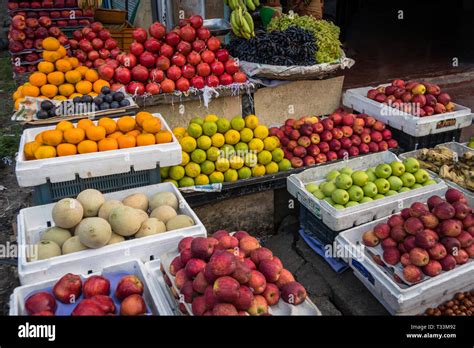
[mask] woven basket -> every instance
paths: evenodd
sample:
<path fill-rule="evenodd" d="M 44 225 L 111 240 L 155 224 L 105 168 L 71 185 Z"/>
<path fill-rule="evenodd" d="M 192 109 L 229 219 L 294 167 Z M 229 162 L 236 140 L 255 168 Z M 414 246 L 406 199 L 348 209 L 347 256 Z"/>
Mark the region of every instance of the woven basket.
<path fill-rule="evenodd" d="M 121 25 L 127 22 L 127 11 L 118 9 L 107 9 L 99 8 L 95 10 L 94 17 L 95 20 L 100 22 L 104 24 L 114 24 Z"/>

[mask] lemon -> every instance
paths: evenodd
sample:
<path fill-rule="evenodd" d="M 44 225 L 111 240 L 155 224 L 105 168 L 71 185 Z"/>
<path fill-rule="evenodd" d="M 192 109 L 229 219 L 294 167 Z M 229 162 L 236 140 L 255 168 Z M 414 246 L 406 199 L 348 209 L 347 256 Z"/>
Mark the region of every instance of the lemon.
<path fill-rule="evenodd" d="M 214 122 L 214 123 L 218 121 L 219 119 L 220 118 L 216 115 L 214 114 L 210 114 L 206 116 L 204 120 L 206 122 Z"/>
<path fill-rule="evenodd" d="M 228 130 L 225 135 L 226 143 L 231 145 L 235 145 L 240 142 L 240 133 L 236 130 Z"/>
<path fill-rule="evenodd" d="M 255 167 L 258 163 L 258 159 L 256 154 L 252 153 L 248 153 L 245 157 L 244 159 L 245 163 L 246 166 L 251 168 Z"/>
<path fill-rule="evenodd" d="M 230 123 L 227 119 L 223 118 L 220 118 L 217 122 L 218 132 L 222 134 L 224 134 L 231 128 L 231 124 Z"/>
<path fill-rule="evenodd" d="M 174 166 L 170 168 L 169 173 L 169 177 L 174 180 L 178 181 L 182 179 L 185 175 L 185 169 L 181 166 Z"/>
<path fill-rule="evenodd" d="M 215 162 L 219 158 L 221 153 L 219 149 L 215 147 L 211 147 L 211 148 L 207 150 L 207 159 L 210 161 Z"/>
<path fill-rule="evenodd" d="M 230 169 L 225 172 L 224 177 L 225 182 L 234 182 L 238 181 L 238 173 L 237 171 L 233 169 Z"/>
<path fill-rule="evenodd" d="M 259 164 L 252 168 L 252 176 L 255 177 L 260 177 L 265 175 L 266 173 L 266 169 L 264 165 Z"/>
<path fill-rule="evenodd" d="M 208 160 L 207 160 L 201 164 L 201 173 L 206 174 L 204 175 L 209 175 L 213 173 L 215 171 L 215 167 L 214 163 Z"/>
<path fill-rule="evenodd" d="M 242 157 L 237 156 L 233 156 L 230 160 L 230 165 L 232 169 L 241 169 L 244 165 L 244 161 Z"/>
<path fill-rule="evenodd" d="M 247 127 L 253 130 L 257 128 L 259 124 L 259 120 L 257 116 L 253 115 L 248 115 L 245 119 L 246 127 Z"/>
<path fill-rule="evenodd" d="M 206 135 L 203 135 L 197 139 L 197 144 L 198 148 L 204 150 L 208 150 L 212 145 L 212 141 L 210 137 Z"/>
<path fill-rule="evenodd" d="M 189 154 L 183 151 L 182 152 L 182 161 L 181 166 L 185 166 L 190 162 L 190 158 Z"/>
<path fill-rule="evenodd" d="M 280 163 L 279 161 L 279 171 L 287 171 L 291 169 L 292 167 L 291 163 L 288 159 L 284 158 Z"/>
<path fill-rule="evenodd" d="M 217 172 L 212 173 L 209 177 L 211 183 L 215 184 L 216 183 L 223 183 L 225 179 L 223 173 L 219 172 L 215 171 Z"/>
<path fill-rule="evenodd" d="M 204 150 L 200 149 L 196 149 L 196 150 L 192 152 L 191 157 L 192 161 L 198 164 L 200 164 L 206 161 L 207 157 L 206 153 Z"/>
<path fill-rule="evenodd" d="M 197 143 L 195 139 L 193 137 L 187 136 L 183 138 L 182 138 L 180 142 L 180 144 L 184 152 L 190 153 L 193 152 L 196 148 L 197 147 Z"/>
<path fill-rule="evenodd" d="M 245 128 L 241 131 L 240 132 L 240 137 L 242 142 L 246 143 L 250 142 L 253 138 L 254 136 L 253 131 L 249 128 Z"/>
<path fill-rule="evenodd" d="M 255 138 L 251 140 L 248 145 L 250 150 L 255 152 L 258 153 L 264 150 L 264 144 L 262 140 L 257 138 Z"/>
<path fill-rule="evenodd" d="M 243 130 L 245 127 L 245 121 L 242 116 L 235 116 L 231 121 L 231 125 L 234 130 L 239 131 Z"/>
<path fill-rule="evenodd" d="M 241 142 L 237 144 L 236 143 L 235 148 L 236 152 L 238 156 L 245 156 L 245 155 L 249 150 L 248 144 Z"/>
<path fill-rule="evenodd" d="M 212 146 L 219 148 L 220 148 L 224 145 L 226 140 L 225 139 L 224 135 L 219 133 L 215 133 L 211 138 L 212 144 Z"/>
<path fill-rule="evenodd" d="M 204 134 L 208 136 L 212 136 L 217 133 L 218 128 L 216 123 L 214 122 L 210 122 L 206 121 L 203 125 L 203 130 Z"/>
<path fill-rule="evenodd" d="M 200 125 L 198 126 L 203 126 L 204 122 L 204 120 L 203 119 L 199 117 L 197 117 L 193 118 L 190 122 L 190 124 L 194 123 Z"/>
<path fill-rule="evenodd" d="M 193 178 L 197 177 L 200 173 L 201 175 L 201 169 L 200 165 L 196 163 L 191 162 L 185 166 L 185 171 L 187 176 Z M 181 184 L 180 185 L 181 187 Z"/>
<path fill-rule="evenodd" d="M 275 162 L 271 162 L 265 166 L 266 172 L 266 174 L 275 174 L 279 172 L 279 167 L 277 163 Z"/>
<path fill-rule="evenodd" d="M 195 183 L 196 185 L 200 186 L 209 184 L 210 181 L 208 176 L 203 174 L 200 174 L 197 178 L 196 176 Z"/>
<path fill-rule="evenodd" d="M 195 123 L 191 123 L 188 128 L 187 132 L 188 132 L 190 136 L 196 139 L 200 137 L 202 135 L 203 131 L 202 127 L 199 124 Z"/>
<path fill-rule="evenodd" d="M 230 167 L 230 163 L 228 159 L 226 158 L 219 158 L 215 163 L 215 164 L 217 171 L 222 172 L 226 172 Z"/>
<path fill-rule="evenodd" d="M 220 157 L 223 157 L 228 159 L 235 155 L 235 152 L 236 154 L 234 147 L 231 145 L 227 144 L 220 148 L 221 152 Z"/>
<path fill-rule="evenodd" d="M 265 150 L 258 154 L 258 162 L 263 165 L 265 165 L 269 164 L 272 160 L 272 155 L 269 151 Z"/>
<path fill-rule="evenodd" d="M 284 158 L 284 151 L 282 149 L 278 148 L 272 151 L 272 160 L 275 162 L 280 163 Z"/>
<path fill-rule="evenodd" d="M 173 134 L 178 137 L 178 136 L 183 137 L 184 137 L 187 131 L 186 130 L 184 127 L 178 127 L 173 129 Z"/>
<path fill-rule="evenodd" d="M 252 172 L 250 168 L 246 167 L 243 167 L 238 171 L 239 179 L 241 179 L 241 180 L 250 178 L 252 176 Z"/>
<path fill-rule="evenodd" d="M 265 150 L 272 152 L 274 150 L 280 145 L 279 139 L 275 137 L 271 136 L 273 137 L 268 137 L 264 139 L 264 146 Z"/>

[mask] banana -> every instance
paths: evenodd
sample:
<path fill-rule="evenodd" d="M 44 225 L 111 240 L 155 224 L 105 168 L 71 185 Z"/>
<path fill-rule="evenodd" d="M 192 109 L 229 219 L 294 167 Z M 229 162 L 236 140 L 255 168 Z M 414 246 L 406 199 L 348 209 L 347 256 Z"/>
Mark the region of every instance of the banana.
<path fill-rule="evenodd" d="M 249 12 L 245 12 L 244 17 L 246 21 L 250 28 L 250 31 L 253 35 L 254 31 L 254 22 L 252 17 Z M 248 0 L 250 1 L 252 0 Z"/>
<path fill-rule="evenodd" d="M 254 4 L 252 0 L 246 0 L 246 4 L 247 8 L 251 11 L 255 11 L 256 10 L 256 6 Z"/>
<path fill-rule="evenodd" d="M 238 0 L 238 5 L 241 9 L 242 7 L 242 10 L 247 10 L 247 7 L 244 1 L 245 0 Z"/>
<path fill-rule="evenodd" d="M 252 32 L 250 28 L 250 26 L 247 22 L 243 14 L 241 9 L 239 9 L 239 17 L 241 22 L 242 30 L 247 33 L 251 34 Z"/>
<path fill-rule="evenodd" d="M 235 10 L 239 7 L 238 2 L 238 0 L 229 0 L 229 3 L 231 7 L 231 9 Z"/>
<path fill-rule="evenodd" d="M 253 0 L 254 5 L 257 7 L 261 6 L 260 5 L 260 0 Z"/>

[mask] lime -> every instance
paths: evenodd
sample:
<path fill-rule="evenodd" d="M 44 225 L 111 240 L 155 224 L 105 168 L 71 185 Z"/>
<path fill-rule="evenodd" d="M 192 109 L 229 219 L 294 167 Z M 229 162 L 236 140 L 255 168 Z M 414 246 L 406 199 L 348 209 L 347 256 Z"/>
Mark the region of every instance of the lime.
<path fill-rule="evenodd" d="M 201 175 L 201 168 L 199 165 L 199 164 L 191 162 L 187 166 L 186 164 L 185 171 L 187 176 L 193 178 L 197 177 L 200 173 Z"/>
<path fill-rule="evenodd" d="M 178 181 L 182 179 L 185 175 L 185 169 L 181 166 L 174 166 L 170 168 L 169 173 L 169 177 L 174 180 Z"/>
<path fill-rule="evenodd" d="M 210 137 L 217 133 L 218 128 L 216 123 L 214 122 L 205 122 L 202 128 L 203 128 L 203 130 L 204 134 Z"/>
<path fill-rule="evenodd" d="M 272 158 L 274 162 L 280 163 L 284 158 L 284 152 L 283 150 L 278 148 L 272 151 Z"/>
<path fill-rule="evenodd" d="M 245 164 L 246 166 L 251 168 L 255 167 L 258 163 L 258 158 L 256 154 L 252 153 L 247 153 L 244 158 Z"/>
<path fill-rule="evenodd" d="M 279 172 L 279 167 L 277 163 L 275 162 L 271 162 L 265 166 L 267 175 L 268 174 L 275 174 Z"/>
<path fill-rule="evenodd" d="M 269 133 L 268 127 L 260 125 L 254 131 L 254 136 L 257 138 L 262 140 L 268 137 Z"/>
<path fill-rule="evenodd" d="M 219 149 L 215 147 L 211 147 L 211 148 L 207 150 L 207 159 L 210 161 L 214 162 L 219 158 L 221 153 Z"/>
<path fill-rule="evenodd" d="M 215 170 L 215 166 L 214 163 L 208 160 L 207 160 L 201 164 L 201 172 L 204 174 L 208 175 L 212 174 Z"/>
<path fill-rule="evenodd" d="M 241 169 L 244 165 L 244 161 L 242 157 L 237 156 L 233 156 L 230 160 L 230 165 L 232 169 Z"/>
<path fill-rule="evenodd" d="M 170 167 L 160 167 L 160 175 L 162 179 L 167 179 L 169 177 L 169 173 Z"/>
<path fill-rule="evenodd" d="M 220 118 L 217 122 L 218 132 L 222 134 L 224 134 L 231 128 L 231 124 L 230 123 L 227 119 L 223 118 Z"/>
<path fill-rule="evenodd" d="M 199 124 L 195 123 L 191 123 L 188 128 L 188 134 L 192 137 L 196 139 L 200 137 L 201 136 L 203 132 L 202 128 Z"/>
<path fill-rule="evenodd" d="M 268 137 L 264 139 L 264 146 L 265 150 L 270 151 L 270 152 L 276 149 L 280 144 L 279 140 L 277 137 L 271 136 L 273 137 Z"/>
<path fill-rule="evenodd" d="M 223 183 L 225 178 L 223 173 L 219 172 L 215 171 L 217 172 L 212 173 L 209 177 L 211 183 L 215 184 L 216 183 Z"/>
<path fill-rule="evenodd" d="M 196 149 L 196 150 L 192 152 L 191 157 L 192 161 L 198 164 L 200 164 L 204 162 L 207 158 L 206 152 L 205 151 L 200 149 Z"/>
<path fill-rule="evenodd" d="M 189 153 L 195 150 L 197 146 L 197 143 L 195 139 L 189 136 L 185 136 L 187 137 L 182 138 L 180 142 L 180 144 L 183 150 L 184 151 L 188 153 Z"/>
<path fill-rule="evenodd" d="M 179 186 L 182 187 L 190 187 L 195 186 L 195 182 L 194 182 L 193 178 L 187 177 L 185 177 L 179 181 Z"/>
<path fill-rule="evenodd" d="M 272 155 L 269 151 L 265 150 L 258 154 L 258 162 L 263 165 L 265 165 L 269 164 L 272 160 Z"/>
<path fill-rule="evenodd" d="M 247 153 L 249 149 L 247 144 L 242 142 L 239 143 L 235 145 L 235 149 L 237 153 L 237 155 L 243 157 Z"/>
<path fill-rule="evenodd" d="M 250 150 L 258 153 L 264 150 L 264 144 L 262 140 L 260 139 L 255 138 L 251 140 L 248 145 Z"/>
<path fill-rule="evenodd" d="M 235 116 L 231 121 L 231 125 L 234 130 L 239 131 L 243 130 L 245 127 L 245 121 L 242 116 Z"/>
<path fill-rule="evenodd" d="M 198 126 L 203 126 L 204 122 L 204 120 L 203 119 L 199 117 L 197 117 L 193 118 L 190 122 L 190 124 L 194 123 L 200 125 Z"/>
<path fill-rule="evenodd" d="M 197 146 L 200 148 L 198 149 L 207 150 L 212 146 L 212 141 L 210 137 L 206 135 L 203 135 L 197 139 Z"/>
<path fill-rule="evenodd" d="M 226 158 L 219 158 L 216 162 L 215 164 L 217 171 L 222 172 L 226 172 L 230 167 L 230 163 L 228 159 Z"/>
<path fill-rule="evenodd" d="M 220 156 L 228 159 L 235 155 L 235 150 L 233 146 L 228 144 L 227 144 L 222 147 L 221 148 L 221 154 Z"/>
<path fill-rule="evenodd" d="M 238 171 L 239 179 L 247 179 L 251 177 L 252 176 L 252 172 L 250 168 L 246 167 L 243 167 Z"/>
<path fill-rule="evenodd" d="M 279 171 L 281 171 L 281 172 L 290 170 L 292 168 L 292 164 L 291 163 L 288 159 L 284 158 L 280 163 L 279 161 Z"/>
<path fill-rule="evenodd" d="M 236 130 L 230 130 L 225 133 L 226 144 L 234 145 L 237 144 L 240 140 L 240 133 Z"/>
<path fill-rule="evenodd" d="M 234 182 L 238 180 L 238 173 L 237 171 L 233 169 L 228 169 L 224 174 L 224 178 L 225 182 Z"/>
<path fill-rule="evenodd" d="M 218 119 L 219 119 L 217 115 L 213 114 L 210 114 L 205 117 L 204 122 L 214 122 L 214 123 L 218 121 Z"/>
<path fill-rule="evenodd" d="M 171 183 L 177 187 L 178 189 L 179 187 L 179 185 L 177 181 L 171 179 L 167 179 L 163 182 Z"/>

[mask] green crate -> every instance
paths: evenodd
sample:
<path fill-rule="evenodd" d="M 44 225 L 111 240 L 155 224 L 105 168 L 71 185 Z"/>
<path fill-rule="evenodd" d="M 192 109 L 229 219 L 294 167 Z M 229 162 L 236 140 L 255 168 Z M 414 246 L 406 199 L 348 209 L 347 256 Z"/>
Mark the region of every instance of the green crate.
<path fill-rule="evenodd" d="M 75 180 L 65 182 L 55 183 L 48 182 L 42 185 L 34 187 L 33 196 L 33 203 L 36 205 L 43 205 L 53 203 L 65 198 L 75 197 L 84 190 L 89 189 L 96 189 L 104 193 L 126 190 L 133 188 L 152 185 L 161 183 L 160 166 L 154 169 L 141 171 L 135 171 L 132 167 L 131 172 L 106 176 L 82 179 L 77 175 Z"/>

